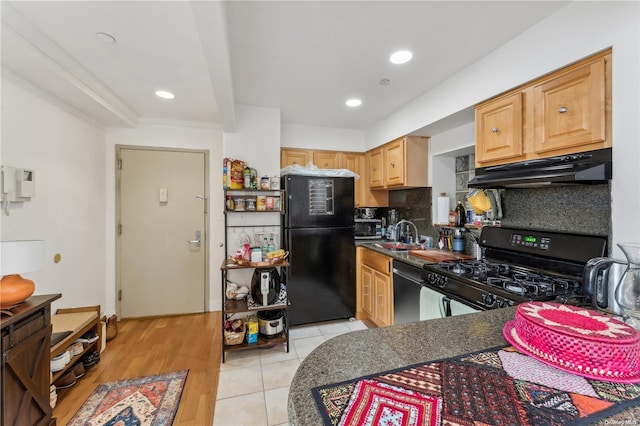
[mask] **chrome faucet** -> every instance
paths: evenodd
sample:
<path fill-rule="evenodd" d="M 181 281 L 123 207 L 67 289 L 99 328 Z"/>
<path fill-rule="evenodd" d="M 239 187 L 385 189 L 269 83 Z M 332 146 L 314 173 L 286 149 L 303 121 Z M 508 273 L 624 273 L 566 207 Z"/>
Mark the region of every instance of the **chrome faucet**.
<path fill-rule="evenodd" d="M 407 224 L 413 226 L 414 232 L 414 240 L 411 242 L 417 242 L 418 238 L 418 234 L 417 227 L 414 223 L 408 220 L 404 219 L 401 219 L 396 225 L 395 233 L 394 237 L 394 241 L 401 239 L 402 235 L 402 229 L 401 225 L 403 224 Z"/>

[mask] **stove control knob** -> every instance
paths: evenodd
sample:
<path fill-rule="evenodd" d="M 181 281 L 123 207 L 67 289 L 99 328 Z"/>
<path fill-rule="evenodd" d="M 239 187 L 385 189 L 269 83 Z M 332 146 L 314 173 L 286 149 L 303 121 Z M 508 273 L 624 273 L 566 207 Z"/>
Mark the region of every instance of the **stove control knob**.
<path fill-rule="evenodd" d="M 438 275 L 437 284 L 440 288 L 444 288 L 446 285 L 448 280 L 446 276 L 441 276 L 443 275 L 439 276 Z"/>
<path fill-rule="evenodd" d="M 488 307 L 490 307 L 495 304 L 496 300 L 495 296 L 493 294 L 489 293 L 485 294 L 484 294 L 482 298 L 484 304 Z"/>
<path fill-rule="evenodd" d="M 439 275 L 435 273 L 429 273 L 426 278 L 428 284 L 435 285 L 437 281 Z"/>
<path fill-rule="evenodd" d="M 506 308 L 509 307 L 513 305 L 513 302 L 508 300 L 502 300 L 499 305 L 501 309 L 502 308 Z"/>

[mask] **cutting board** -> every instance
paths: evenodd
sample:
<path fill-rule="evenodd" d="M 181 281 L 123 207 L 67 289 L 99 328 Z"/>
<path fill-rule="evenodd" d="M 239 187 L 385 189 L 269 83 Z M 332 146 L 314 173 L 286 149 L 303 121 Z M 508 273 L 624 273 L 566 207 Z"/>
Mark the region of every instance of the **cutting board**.
<path fill-rule="evenodd" d="M 421 257 L 428 260 L 435 262 L 440 262 L 460 260 L 466 260 L 475 259 L 474 257 L 459 253 L 449 252 L 451 251 L 431 249 L 429 250 L 409 250 L 409 254 L 415 256 Z"/>

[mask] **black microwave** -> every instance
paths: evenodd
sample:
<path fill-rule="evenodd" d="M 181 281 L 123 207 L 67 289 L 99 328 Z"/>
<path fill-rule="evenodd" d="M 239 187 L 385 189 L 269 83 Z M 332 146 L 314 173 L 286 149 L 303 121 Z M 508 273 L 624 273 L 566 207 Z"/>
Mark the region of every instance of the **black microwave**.
<path fill-rule="evenodd" d="M 382 232 L 381 219 L 364 219 L 356 218 L 355 221 L 355 229 L 354 233 L 355 239 L 382 239 Z"/>

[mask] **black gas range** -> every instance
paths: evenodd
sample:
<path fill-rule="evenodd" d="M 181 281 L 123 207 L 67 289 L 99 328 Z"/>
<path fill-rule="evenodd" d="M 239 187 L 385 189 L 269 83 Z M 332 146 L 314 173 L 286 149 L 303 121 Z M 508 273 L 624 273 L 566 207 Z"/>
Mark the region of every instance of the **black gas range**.
<path fill-rule="evenodd" d="M 421 275 L 422 284 L 458 301 L 480 310 L 485 310 L 512 306 L 527 301 L 554 301 L 578 305 L 587 305 L 589 300 L 582 290 L 582 276 L 585 264 L 590 259 L 607 255 L 607 236 L 574 234 L 485 226 L 482 230 L 479 242 L 484 252 L 484 258 L 480 260 L 466 260 L 433 264 L 425 264 Z"/>

